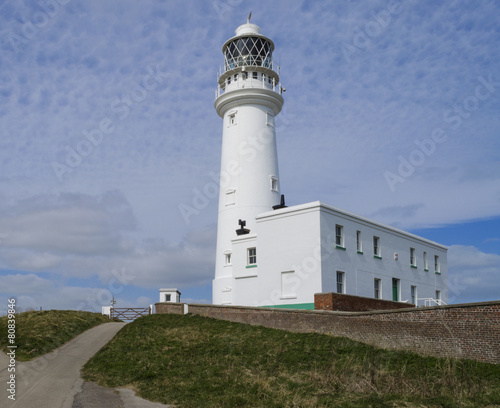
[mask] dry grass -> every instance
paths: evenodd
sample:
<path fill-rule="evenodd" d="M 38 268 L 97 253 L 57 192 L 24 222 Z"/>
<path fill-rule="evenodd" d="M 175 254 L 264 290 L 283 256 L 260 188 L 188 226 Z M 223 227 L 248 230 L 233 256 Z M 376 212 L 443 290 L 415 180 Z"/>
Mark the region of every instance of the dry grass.
<path fill-rule="evenodd" d="M 104 322 L 109 322 L 108 317 L 95 313 L 79 311 L 49 310 L 51 311 L 32 311 L 16 314 L 16 344 L 18 347 L 16 351 L 16 358 L 20 361 L 28 361 L 53 350 L 75 337 L 84 331 Z M 5 316 L 0 318 L 0 348 L 5 351 L 7 350 L 7 317 Z"/>

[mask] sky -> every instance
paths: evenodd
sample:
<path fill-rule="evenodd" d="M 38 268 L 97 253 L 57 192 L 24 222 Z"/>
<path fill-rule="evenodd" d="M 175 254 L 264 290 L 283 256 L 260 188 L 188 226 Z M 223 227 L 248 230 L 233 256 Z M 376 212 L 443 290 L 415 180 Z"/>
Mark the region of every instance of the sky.
<path fill-rule="evenodd" d="M 158 288 L 175 287 L 182 291 L 182 302 L 210 303 L 214 264 L 218 198 L 209 192 L 217 185 L 220 162 L 222 123 L 213 106 L 218 71 L 223 61 L 221 48 L 252 10 L 252 20 L 275 44 L 274 60 L 280 65 L 280 80 L 286 89 L 284 109 L 276 119 L 281 190 L 289 206 L 318 200 L 447 245 L 451 303 L 500 300 L 500 1 L 373 0 L 360 2 L 351 1 L 147 0 L 0 0 L 0 302 L 0 314 L 7 308 L 7 298 L 16 297 L 18 308 L 99 310 L 114 298 L 120 307 L 145 306 L 158 301 Z"/>

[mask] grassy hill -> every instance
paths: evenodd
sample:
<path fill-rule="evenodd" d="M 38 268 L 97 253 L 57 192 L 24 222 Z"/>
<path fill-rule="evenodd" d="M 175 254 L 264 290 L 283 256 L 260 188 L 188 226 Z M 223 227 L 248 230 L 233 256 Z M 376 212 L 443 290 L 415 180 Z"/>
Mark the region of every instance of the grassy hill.
<path fill-rule="evenodd" d="M 136 389 L 140 396 L 154 401 L 175 404 L 183 408 L 224 407 L 315 407 L 500 407 L 500 366 L 469 361 L 417 356 L 412 353 L 379 349 L 347 339 L 318 334 L 301 334 L 189 315 L 152 315 L 139 319 L 123 328 L 114 339 L 91 359 L 83 369 L 83 378 L 109 387 L 126 386 Z"/>
<path fill-rule="evenodd" d="M 79 334 L 95 326 L 105 322 L 109 322 L 109 318 L 101 314 L 81 311 L 50 310 L 48 311 L 35 311 L 16 314 L 16 344 L 18 347 L 16 350 L 16 359 L 19 361 L 27 361 L 54 350 Z M 0 347 L 4 352 L 7 351 L 7 316 L 0 317 Z"/>

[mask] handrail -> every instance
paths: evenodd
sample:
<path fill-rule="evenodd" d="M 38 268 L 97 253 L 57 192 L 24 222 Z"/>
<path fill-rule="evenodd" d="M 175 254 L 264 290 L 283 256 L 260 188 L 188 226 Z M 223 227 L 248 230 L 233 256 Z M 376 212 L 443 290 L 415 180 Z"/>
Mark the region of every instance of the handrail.
<path fill-rule="evenodd" d="M 230 85 L 226 85 L 225 89 L 218 86 L 215 91 L 215 99 L 227 92 L 239 89 L 248 88 L 266 89 L 271 90 L 280 94 L 281 95 L 283 91 L 283 88 L 280 81 L 278 84 L 274 79 L 270 85 L 267 80 L 260 79 L 256 79 L 249 77 L 245 79 L 241 75 L 235 83 L 234 79 Z"/>
<path fill-rule="evenodd" d="M 420 301 L 424 301 L 424 306 L 427 307 L 428 307 L 436 305 L 440 306 L 448 304 L 441 299 L 427 298 L 417 298 L 416 307 L 418 307 L 418 302 Z"/>

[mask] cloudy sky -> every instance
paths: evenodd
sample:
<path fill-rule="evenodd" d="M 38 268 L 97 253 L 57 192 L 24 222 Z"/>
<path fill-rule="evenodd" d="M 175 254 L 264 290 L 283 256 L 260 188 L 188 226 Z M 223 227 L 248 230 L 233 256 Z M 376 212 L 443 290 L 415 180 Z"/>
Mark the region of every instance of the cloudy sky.
<path fill-rule="evenodd" d="M 319 200 L 328 204 L 405 229 L 449 246 L 450 299 L 453 303 L 500 299 L 500 9 L 498 1 L 343 1 L 141 0 L 0 0 L 0 296 L 6 309 L 7 297 L 17 296 L 19 307 L 98 310 L 114 296 L 120 306 L 143 306 L 157 301 L 159 287 L 178 287 L 187 302 L 211 302 L 218 198 L 200 199 L 201 192 L 213 185 L 219 170 L 222 125 L 213 107 L 218 70 L 223 61 L 221 47 L 252 10 L 252 20 L 276 43 L 275 60 L 281 65 L 281 80 L 286 89 L 284 109 L 277 120 L 281 188 L 289 206 Z"/>

